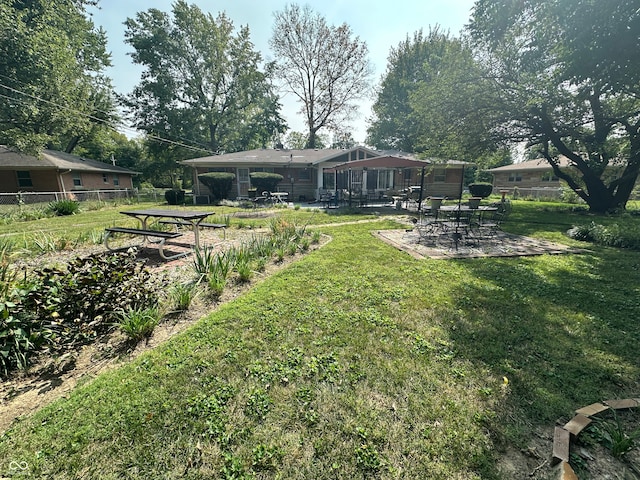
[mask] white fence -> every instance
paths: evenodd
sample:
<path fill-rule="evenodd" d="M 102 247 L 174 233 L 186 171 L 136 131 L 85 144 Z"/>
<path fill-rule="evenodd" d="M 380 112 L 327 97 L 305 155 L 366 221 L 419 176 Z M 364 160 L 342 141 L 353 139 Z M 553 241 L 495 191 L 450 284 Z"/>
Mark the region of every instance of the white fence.
<path fill-rule="evenodd" d="M 513 198 L 542 198 L 557 199 L 561 198 L 563 189 L 560 187 L 506 187 L 493 187 L 493 194 L 497 194 L 503 191 L 508 191 L 507 195 Z"/>

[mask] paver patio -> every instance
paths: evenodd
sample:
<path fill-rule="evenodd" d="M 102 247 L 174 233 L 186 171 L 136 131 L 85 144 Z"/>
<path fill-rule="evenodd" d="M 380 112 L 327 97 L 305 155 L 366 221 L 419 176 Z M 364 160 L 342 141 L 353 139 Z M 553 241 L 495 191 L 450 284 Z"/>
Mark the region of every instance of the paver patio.
<path fill-rule="evenodd" d="M 419 233 L 415 230 L 400 229 L 402 230 L 375 230 L 374 235 L 389 244 L 411 255 L 415 258 L 428 258 L 437 259 L 460 258 L 499 257 L 532 256 L 532 255 L 553 254 L 582 253 L 586 250 L 529 237 L 498 232 L 494 238 L 481 241 L 476 244 L 468 245 L 462 242 L 456 248 L 453 242 L 441 242 L 436 245 L 428 245 L 421 241 Z"/>

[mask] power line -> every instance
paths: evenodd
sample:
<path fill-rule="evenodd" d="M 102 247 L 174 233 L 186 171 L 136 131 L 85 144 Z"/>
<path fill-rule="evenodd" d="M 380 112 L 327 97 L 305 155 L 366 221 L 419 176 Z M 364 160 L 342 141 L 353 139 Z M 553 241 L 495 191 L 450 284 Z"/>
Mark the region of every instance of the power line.
<path fill-rule="evenodd" d="M 0 87 L 15 93 L 29 97 L 33 99 L 53 106 L 90 119 L 96 122 L 101 123 L 116 131 L 120 128 L 126 130 L 133 132 L 139 132 L 138 130 L 123 124 L 115 125 L 103 119 L 48 100 L 38 96 L 13 88 L 0 82 Z M 152 140 L 177 146 L 190 150 L 195 151 L 211 153 L 215 153 L 209 149 L 201 147 L 197 147 L 148 133 L 145 135 Z M 16 100 L 25 105 L 24 101 L 5 95 L 0 94 L 4 98 Z M 106 115 L 111 115 L 107 112 L 97 111 Z M 4 78 L 10 78 L 0 74 Z M 191 141 L 186 139 L 183 140 Z"/>

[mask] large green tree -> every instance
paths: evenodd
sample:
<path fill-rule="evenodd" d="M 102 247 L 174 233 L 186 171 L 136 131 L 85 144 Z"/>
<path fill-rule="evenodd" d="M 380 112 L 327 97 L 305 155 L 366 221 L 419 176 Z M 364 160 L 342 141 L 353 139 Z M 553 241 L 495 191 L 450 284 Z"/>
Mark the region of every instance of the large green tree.
<path fill-rule="evenodd" d="M 283 132 L 287 128 L 279 113 L 280 106 L 269 79 L 268 70 L 260 71 L 261 57 L 250 41 L 248 27 L 243 27 L 236 33 L 232 22 L 222 13 L 216 18 L 194 6 L 179 0 L 173 4 L 172 15 L 156 9 L 139 12 L 134 19 L 126 19 L 125 39 L 134 49 L 132 56 L 133 62 L 144 67 L 141 81 L 127 99 L 126 103 L 134 117 L 136 127 L 148 133 L 150 142 L 158 138 L 170 140 L 172 155 L 164 155 L 168 167 L 175 166 L 175 160 L 194 154 L 193 150 L 179 150 L 180 144 L 201 148 L 209 152 L 235 151 L 264 146 L 273 138 L 274 132 Z"/>
<path fill-rule="evenodd" d="M 486 77 L 491 81 L 490 91 L 495 99 L 495 134 L 511 140 L 525 139 L 547 159 L 557 176 L 565 181 L 589 206 L 592 211 L 604 212 L 625 207 L 640 171 L 640 65 L 637 61 L 637 53 L 640 49 L 640 11 L 637 0 L 477 0 L 469 28 L 477 57 L 482 63 Z M 575 168 L 568 170 L 558 168 L 559 155 L 567 157 Z M 610 175 L 611 167 L 617 167 L 616 174 Z"/>
<path fill-rule="evenodd" d="M 479 67 L 467 43 L 435 27 L 430 29 L 426 35 L 421 31 L 415 32 L 412 38 L 408 37 L 390 52 L 386 72 L 381 81 L 373 108 L 374 114 L 368 129 L 368 143 L 380 149 L 396 149 L 434 158 L 453 158 L 470 161 L 484 168 L 501 165 L 510 161 L 508 150 L 491 134 L 487 113 L 493 103 L 492 96 L 487 89 Z M 457 114 L 465 121 L 457 121 L 450 111 L 450 104 L 455 104 Z"/>
<path fill-rule="evenodd" d="M 347 23 L 337 27 L 328 25 L 324 17 L 313 11 L 308 5 L 302 8 L 295 4 L 289 4 L 283 11 L 275 13 L 275 20 L 270 45 L 276 57 L 276 74 L 284 83 L 285 87 L 299 101 L 308 131 L 306 148 L 316 148 L 318 131 L 323 128 L 339 131 L 346 128 L 346 124 L 357 111 L 357 102 L 367 96 L 370 90 L 370 79 L 372 68 L 368 58 L 368 50 L 366 43 L 355 37 Z"/>
<path fill-rule="evenodd" d="M 96 29 L 86 13 L 86 7 L 98 3 L 90 0 L 15 0 L 0 2 L 0 114 L 0 142 L 28 152 L 36 152 L 43 147 L 54 148 L 71 152 L 78 144 L 89 142 L 92 134 L 110 127 L 106 124 L 114 120 L 114 103 L 110 81 L 104 75 L 104 70 L 110 63 L 104 31 Z"/>
<path fill-rule="evenodd" d="M 372 108 L 374 115 L 369 121 L 367 143 L 379 149 L 394 149 L 415 153 L 419 132 L 413 114 L 415 109 L 410 99 L 421 83 L 430 80 L 426 77 L 425 66 L 429 64 L 439 67 L 444 59 L 444 53 L 452 39 L 435 27 L 425 36 L 422 30 L 415 32 L 412 38 L 407 38 L 391 49 L 388 58 L 387 68 L 377 89 L 376 99 Z"/>

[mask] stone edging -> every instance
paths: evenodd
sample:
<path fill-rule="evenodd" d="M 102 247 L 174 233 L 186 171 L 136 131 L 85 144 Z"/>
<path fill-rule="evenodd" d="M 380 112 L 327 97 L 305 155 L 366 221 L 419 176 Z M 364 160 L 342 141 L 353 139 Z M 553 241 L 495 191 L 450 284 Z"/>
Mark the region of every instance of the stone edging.
<path fill-rule="evenodd" d="M 634 408 L 640 406 L 640 398 L 630 398 L 621 400 L 609 400 L 599 403 L 595 403 L 581 408 L 575 411 L 575 416 L 562 427 L 556 426 L 554 430 L 552 461 L 552 465 L 561 464 L 562 480 L 577 479 L 577 476 L 569 464 L 569 457 L 571 441 L 576 439 L 582 430 L 592 422 L 592 418 L 600 413 L 610 409 L 617 410 Z"/>

